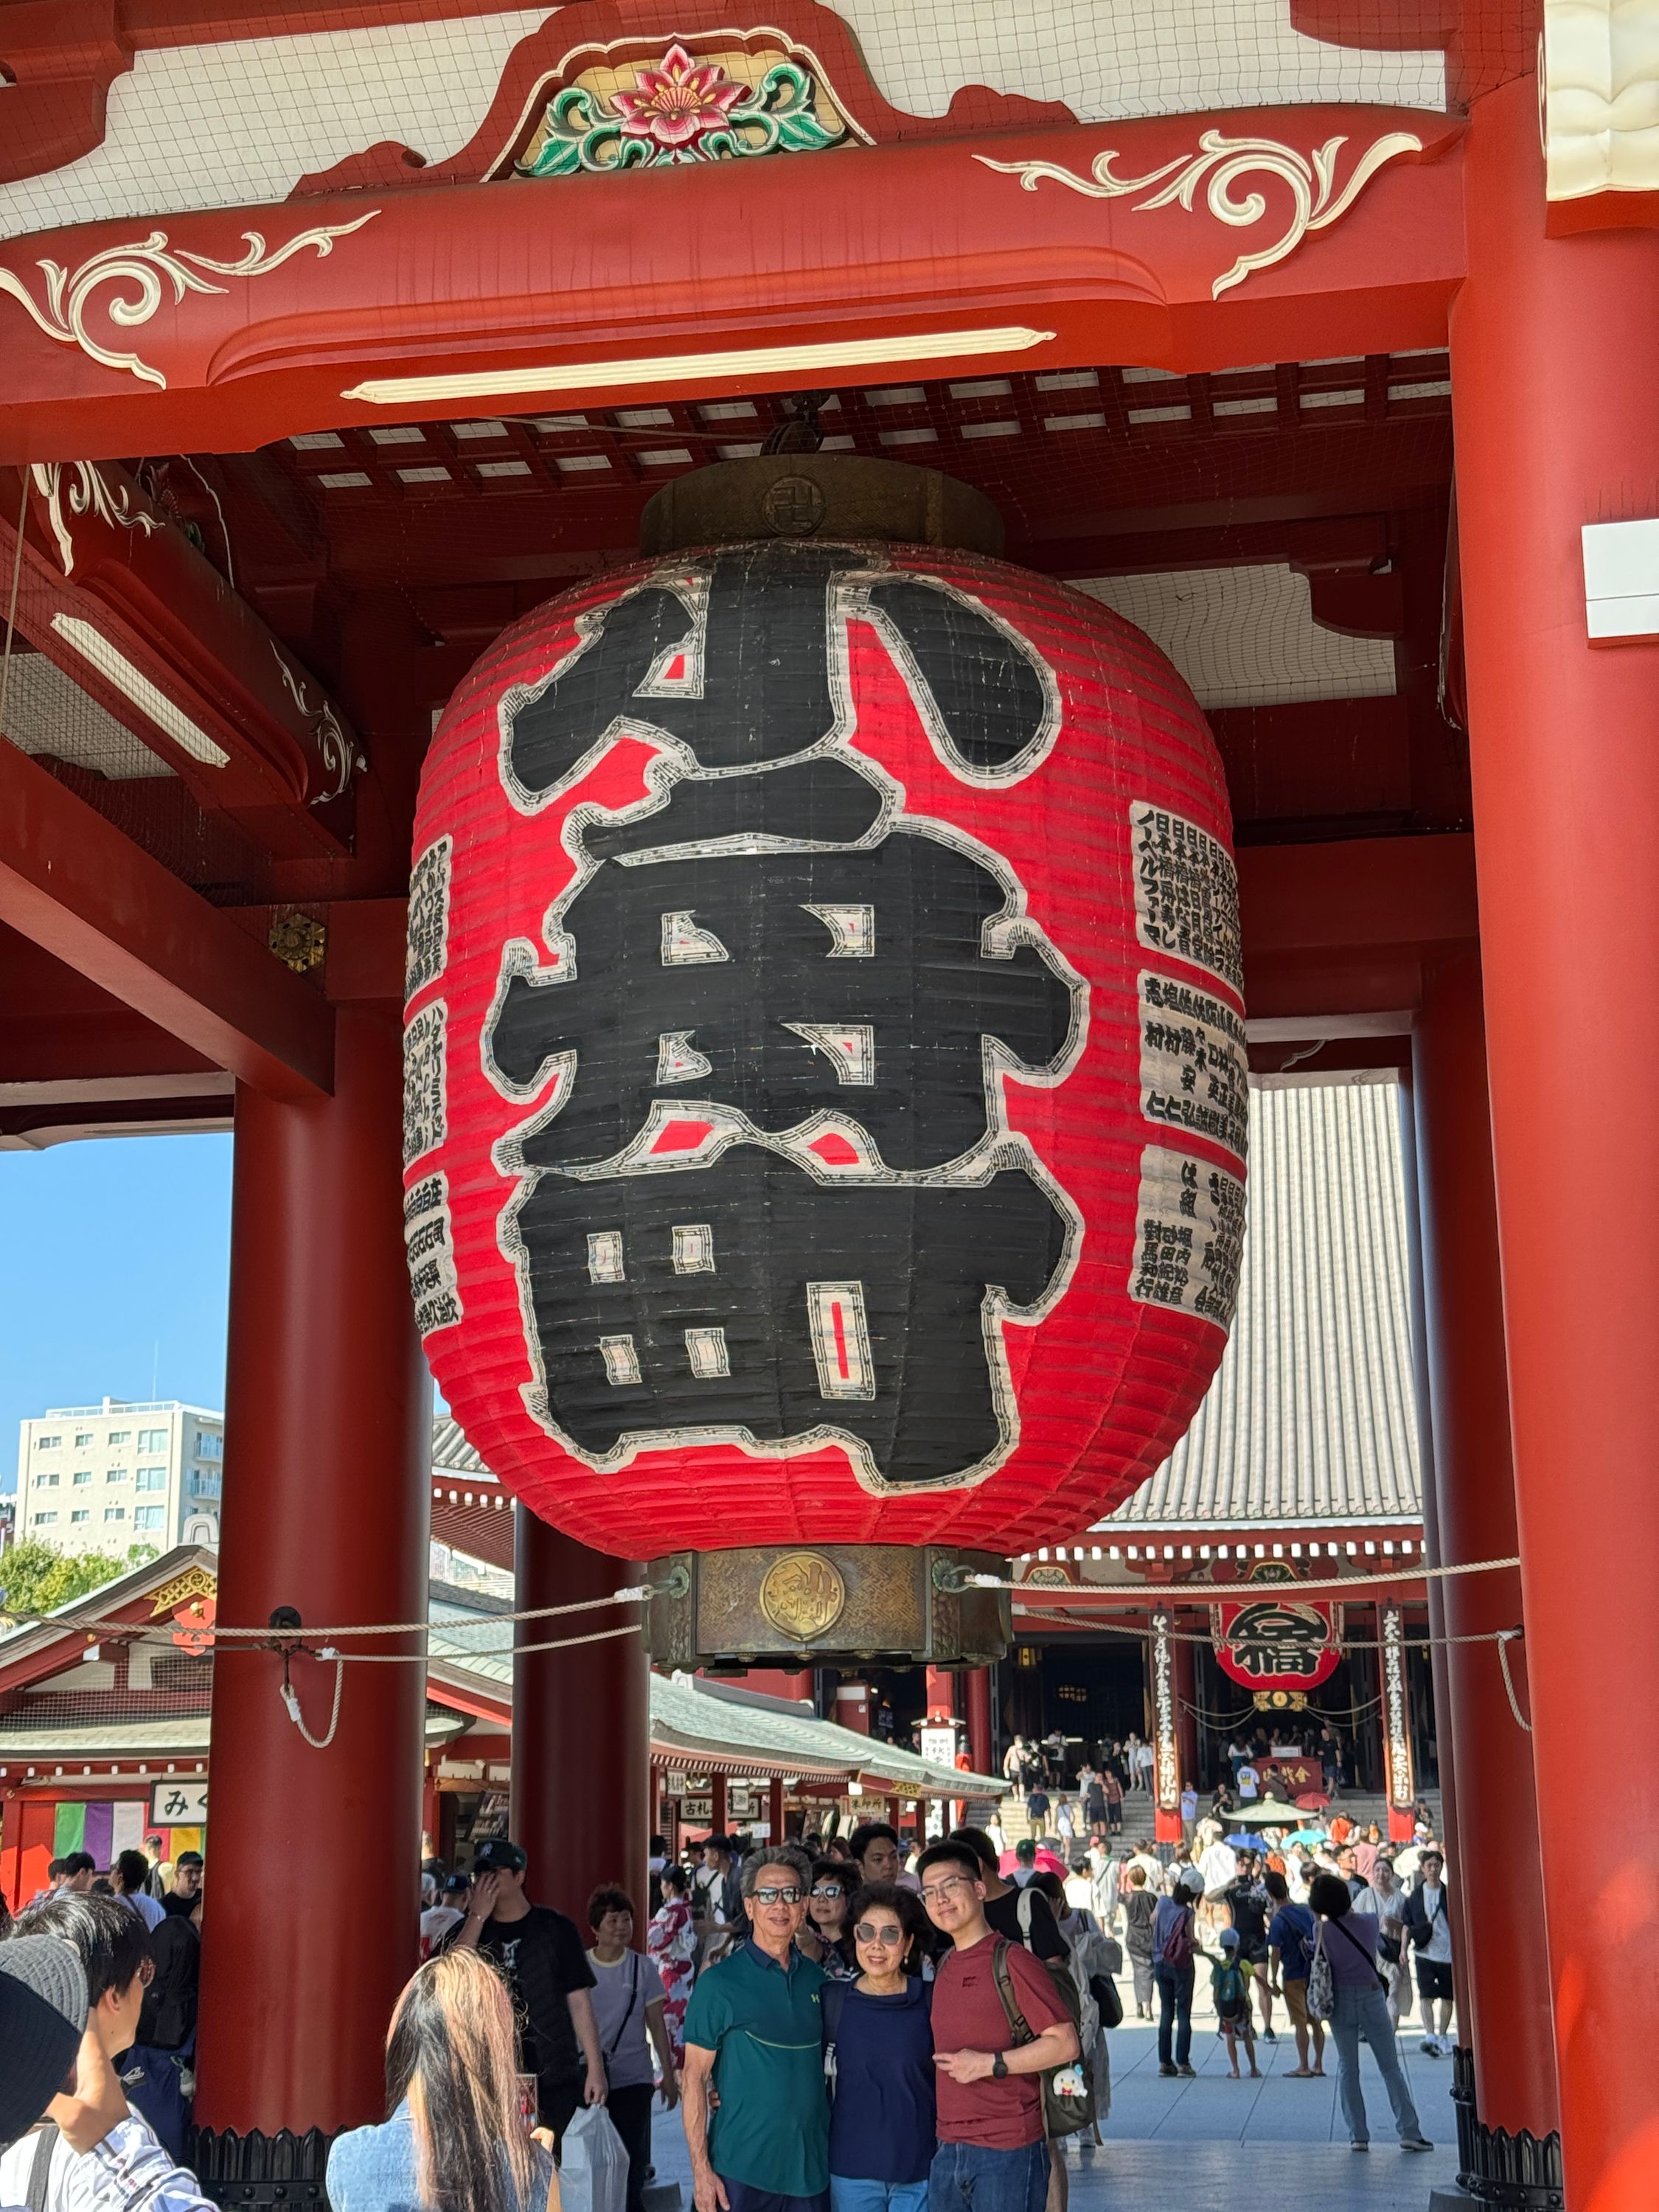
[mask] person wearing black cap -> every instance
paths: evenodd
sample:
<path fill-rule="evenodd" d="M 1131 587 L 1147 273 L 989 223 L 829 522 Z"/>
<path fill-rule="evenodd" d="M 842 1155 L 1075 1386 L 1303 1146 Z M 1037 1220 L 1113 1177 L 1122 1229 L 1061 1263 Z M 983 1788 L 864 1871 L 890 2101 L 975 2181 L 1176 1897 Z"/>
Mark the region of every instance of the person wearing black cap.
<path fill-rule="evenodd" d="M 86 1971 L 74 1947 L 56 1936 L 13 1936 L 0 1943 L 0 2045 L 6 2060 L 0 2070 L 0 2148 L 8 2148 L 48 2116 L 72 2150 L 89 2162 L 90 2172 L 76 2176 L 76 2201 L 85 2212 L 214 2212 L 189 2173 L 173 2165 L 141 2119 L 133 2118 L 95 2027 L 89 2027 Z M 21 2212 L 21 2208 L 0 2204 L 0 2212 Z M 72 2068 L 73 2085 L 64 2090 Z"/>
<path fill-rule="evenodd" d="M 525 1894 L 526 1852 L 505 1838 L 488 1840 L 474 1856 L 471 1898 L 463 1923 L 434 1948 L 475 1948 L 494 1960 L 512 1985 L 520 2026 L 521 2069 L 538 2077 L 538 2120 L 559 2141 L 580 2103 L 602 2104 L 606 2098 L 606 2074 L 590 1994 L 595 1978 L 574 1923 L 552 1908 L 531 1904 Z"/>

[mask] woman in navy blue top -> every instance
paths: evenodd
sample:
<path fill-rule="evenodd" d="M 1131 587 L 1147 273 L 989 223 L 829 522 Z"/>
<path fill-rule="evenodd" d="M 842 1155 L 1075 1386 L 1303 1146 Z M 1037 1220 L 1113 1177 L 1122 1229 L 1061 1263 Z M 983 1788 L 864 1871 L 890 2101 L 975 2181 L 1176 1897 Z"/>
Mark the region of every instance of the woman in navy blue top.
<path fill-rule="evenodd" d="M 856 1893 L 850 1912 L 860 1973 L 855 1982 L 826 1986 L 820 1996 L 832 2094 L 830 2145 L 831 2212 L 926 2212 L 928 2170 L 935 2150 L 935 2072 L 930 2012 L 931 1984 L 920 1976 L 927 1927 L 915 1893 L 888 1884 L 866 1884 Z"/>

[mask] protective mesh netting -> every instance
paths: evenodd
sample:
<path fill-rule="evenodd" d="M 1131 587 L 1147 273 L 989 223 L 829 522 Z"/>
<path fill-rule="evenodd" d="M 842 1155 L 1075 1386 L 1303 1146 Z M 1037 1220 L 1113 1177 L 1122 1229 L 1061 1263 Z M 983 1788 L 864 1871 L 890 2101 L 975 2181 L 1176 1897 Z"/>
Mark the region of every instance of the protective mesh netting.
<path fill-rule="evenodd" d="M 1464 9 L 1376 0 L 838 0 L 830 9 L 802 5 L 782 12 L 799 44 L 833 36 L 838 46 L 830 87 L 853 116 L 873 100 L 886 105 L 876 137 L 936 131 L 942 117 L 965 131 L 1006 128 L 1022 119 L 1085 122 L 1313 102 L 1348 102 L 1458 111 L 1480 92 L 1532 66 L 1536 16 L 1517 0 Z M 247 8 L 247 36 L 214 41 L 175 27 L 89 77 L 40 66 L 25 44 L 12 62 L 0 19 L 0 61 L 28 97 L 28 112 L 57 126 L 59 149 L 41 171 L 0 185 L 0 237 L 106 217 L 277 201 L 380 143 L 405 149 L 413 168 L 444 165 L 478 139 L 515 49 L 565 15 L 585 37 L 596 34 L 588 9 L 489 9 L 439 20 L 319 31 L 311 9 Z M 605 12 L 600 38 L 646 23 L 660 30 L 664 12 L 623 0 Z M 107 82 L 107 116 L 101 138 L 86 139 L 88 94 Z M 691 9 L 682 28 L 690 34 L 725 17 Z"/>

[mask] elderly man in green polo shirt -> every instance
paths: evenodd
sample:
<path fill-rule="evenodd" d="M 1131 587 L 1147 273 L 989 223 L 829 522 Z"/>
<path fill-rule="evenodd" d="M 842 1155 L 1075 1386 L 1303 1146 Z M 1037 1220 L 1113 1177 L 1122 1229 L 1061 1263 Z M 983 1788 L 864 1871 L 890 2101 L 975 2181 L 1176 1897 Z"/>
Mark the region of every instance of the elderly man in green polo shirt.
<path fill-rule="evenodd" d="M 794 1937 L 805 1918 L 812 1865 L 796 1845 L 779 1844 L 757 1850 L 743 1866 L 739 1887 L 749 1923 L 749 1937 L 699 1977 L 685 2017 L 682 2111 L 692 2168 L 696 2212 L 828 2212 L 828 2114 L 821 2038 L 819 1992 L 827 1977 L 794 1949 Z M 710 2123 L 708 2090 L 712 2080 L 718 2106 Z"/>

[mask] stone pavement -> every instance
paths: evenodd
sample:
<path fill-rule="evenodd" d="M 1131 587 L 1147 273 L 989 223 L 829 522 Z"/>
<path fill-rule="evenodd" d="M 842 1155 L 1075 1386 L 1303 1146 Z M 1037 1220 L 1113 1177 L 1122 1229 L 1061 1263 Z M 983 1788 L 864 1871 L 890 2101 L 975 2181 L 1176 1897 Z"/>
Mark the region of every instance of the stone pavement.
<path fill-rule="evenodd" d="M 1425 2131 L 1437 2147 L 1432 2155 L 1400 2150 L 1382 2081 L 1369 2051 L 1361 2060 L 1372 2148 L 1363 2157 L 1351 2152 L 1337 2100 L 1335 2053 L 1327 2045 L 1327 2079 L 1285 2079 L 1296 2052 L 1280 2005 L 1274 2006 L 1279 2042 L 1256 2045 L 1263 2080 L 1232 2081 L 1207 1997 L 1207 1974 L 1200 1960 L 1192 2049 L 1196 2079 L 1159 2076 L 1154 2027 L 1134 2021 L 1132 1989 L 1123 1984 L 1128 2018 L 1109 2036 L 1115 2089 L 1102 2147 L 1068 2145 L 1072 2212 L 1170 2212 L 1186 2200 L 1215 2212 L 1426 2212 L 1431 2187 L 1450 2187 L 1456 2172 L 1455 2117 L 1449 2097 L 1451 2063 L 1420 2053 L 1421 2029 L 1414 2016 L 1401 2027 L 1399 2045 Z M 690 2212 L 690 2172 L 678 2116 L 658 2110 L 653 2131 L 658 2182 L 683 2184 L 682 2203 Z"/>

